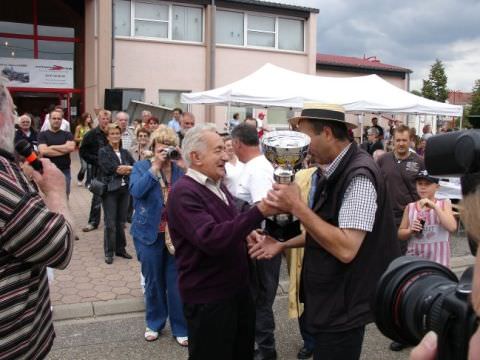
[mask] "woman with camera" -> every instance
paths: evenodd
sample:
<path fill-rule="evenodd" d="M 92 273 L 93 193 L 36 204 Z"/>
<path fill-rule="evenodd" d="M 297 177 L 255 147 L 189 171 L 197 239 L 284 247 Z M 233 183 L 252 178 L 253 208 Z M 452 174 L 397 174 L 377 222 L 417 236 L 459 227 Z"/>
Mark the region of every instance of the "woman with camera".
<path fill-rule="evenodd" d="M 135 164 L 131 175 L 129 188 L 134 201 L 134 212 L 131 231 L 138 258 L 141 263 L 141 270 L 145 280 L 146 328 L 144 336 L 146 341 L 153 341 L 158 339 L 159 333 L 165 326 L 167 317 L 169 317 L 173 335 L 180 346 L 188 346 L 187 328 L 183 313 L 177 282 L 177 271 L 173 255 L 174 249 L 169 237 L 165 207 L 171 187 L 183 174 L 183 170 L 171 159 L 175 152 L 170 150 L 178 145 L 178 138 L 173 129 L 161 125 L 152 135 L 151 144 L 153 155 L 151 159 L 139 161 Z"/>
<path fill-rule="evenodd" d="M 104 232 L 104 240 L 105 262 L 112 265 L 114 255 L 128 259 L 133 258 L 126 252 L 126 240 L 124 228 L 127 216 L 129 196 L 128 190 L 129 176 L 132 170 L 134 160 L 128 151 L 121 148 L 121 130 L 118 124 L 108 124 L 107 133 L 108 144 L 100 149 L 98 155 L 98 162 L 101 175 L 100 179 L 106 186 L 102 199 L 105 223 Z"/>

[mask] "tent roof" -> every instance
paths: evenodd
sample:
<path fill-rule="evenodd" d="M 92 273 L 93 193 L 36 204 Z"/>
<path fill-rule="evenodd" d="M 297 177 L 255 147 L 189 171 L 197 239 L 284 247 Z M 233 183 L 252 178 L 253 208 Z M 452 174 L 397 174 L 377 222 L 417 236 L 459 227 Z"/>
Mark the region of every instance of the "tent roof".
<path fill-rule="evenodd" d="M 340 78 L 302 74 L 267 63 L 255 72 L 233 83 L 211 90 L 193 93 L 182 93 L 182 103 L 199 104 L 236 105 L 243 106 L 250 105 L 266 107 L 283 107 L 300 109 L 306 101 L 337 104 L 343 105 L 348 112 L 376 112 L 395 113 L 432 114 L 452 116 L 461 116 L 463 111 L 462 107 L 434 101 L 414 95 L 391 84 L 376 75 Z"/>

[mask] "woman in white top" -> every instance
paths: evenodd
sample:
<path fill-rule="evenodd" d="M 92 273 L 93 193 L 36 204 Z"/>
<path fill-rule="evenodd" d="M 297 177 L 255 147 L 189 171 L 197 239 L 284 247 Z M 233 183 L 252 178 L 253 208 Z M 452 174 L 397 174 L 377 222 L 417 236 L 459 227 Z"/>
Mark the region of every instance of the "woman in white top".
<path fill-rule="evenodd" d="M 235 154 L 232 143 L 232 139 L 229 135 L 224 138 L 225 145 L 225 149 L 229 159 L 225 165 L 226 175 L 223 181 L 225 185 L 232 195 L 236 197 L 238 182 L 241 175 L 244 165 L 238 158 Z"/>

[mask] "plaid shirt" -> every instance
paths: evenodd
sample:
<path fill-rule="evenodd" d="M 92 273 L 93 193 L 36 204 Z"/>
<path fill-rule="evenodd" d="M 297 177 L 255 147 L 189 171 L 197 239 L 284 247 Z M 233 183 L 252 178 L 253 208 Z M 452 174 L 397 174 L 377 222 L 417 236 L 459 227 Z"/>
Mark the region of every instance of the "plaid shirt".
<path fill-rule="evenodd" d="M 365 176 L 359 175 L 354 177 L 345 192 L 339 214 L 338 220 L 339 224 L 339 228 L 361 230 L 371 232 L 373 228 L 377 206 L 377 192 L 372 182 Z M 356 146 L 351 144 L 344 148 L 329 166 L 325 169 L 324 174 L 327 179 L 333 174 L 350 147 L 351 146 Z"/>
<path fill-rule="evenodd" d="M 134 146 L 136 142 L 135 138 L 134 131 L 128 127 L 127 128 L 121 135 L 122 143 L 122 148 L 127 150 L 128 151 Z"/>

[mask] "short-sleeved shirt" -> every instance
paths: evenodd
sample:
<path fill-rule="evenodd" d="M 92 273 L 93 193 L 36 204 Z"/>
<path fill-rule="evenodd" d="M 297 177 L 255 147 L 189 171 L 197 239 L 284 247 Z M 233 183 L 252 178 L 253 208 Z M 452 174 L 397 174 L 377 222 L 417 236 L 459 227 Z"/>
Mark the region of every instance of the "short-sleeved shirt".
<path fill-rule="evenodd" d="M 236 196 L 240 199 L 252 204 L 261 201 L 272 187 L 274 180 L 273 174 L 274 170 L 272 164 L 268 161 L 264 155 L 259 155 L 246 163 L 243 170 L 237 185 L 237 192 Z"/>
<path fill-rule="evenodd" d="M 379 158 L 378 163 L 379 166 L 386 179 L 388 189 L 392 202 L 395 219 L 397 227 L 400 224 L 405 206 L 410 202 L 414 202 L 418 200 L 418 195 L 416 191 L 415 177 L 420 171 L 425 169 L 424 162 L 422 158 L 411 151 L 409 155 L 406 159 L 397 159 L 393 153 L 388 153 Z"/>
<path fill-rule="evenodd" d="M 55 145 L 62 145 L 69 141 L 73 141 L 73 135 L 69 132 L 61 130 L 54 132 L 50 130 L 40 132 L 38 139 L 38 144 L 44 144 L 48 146 Z M 44 156 L 49 159 L 61 170 L 66 170 L 70 169 L 71 160 L 70 158 L 70 154 L 65 154 L 65 155 L 54 157 Z"/>

